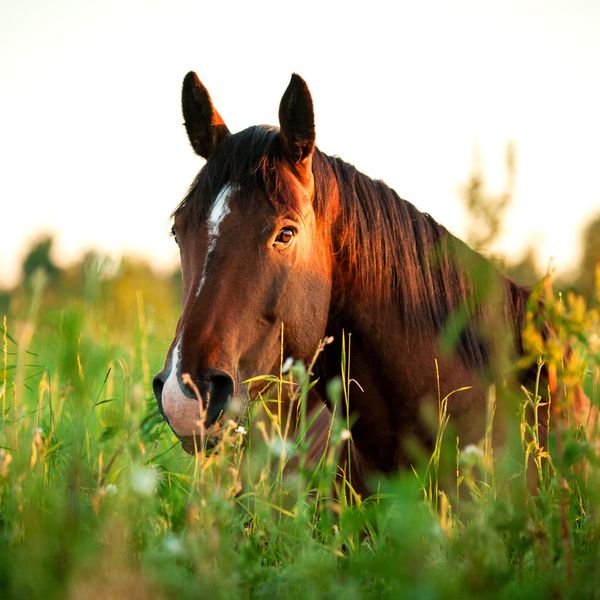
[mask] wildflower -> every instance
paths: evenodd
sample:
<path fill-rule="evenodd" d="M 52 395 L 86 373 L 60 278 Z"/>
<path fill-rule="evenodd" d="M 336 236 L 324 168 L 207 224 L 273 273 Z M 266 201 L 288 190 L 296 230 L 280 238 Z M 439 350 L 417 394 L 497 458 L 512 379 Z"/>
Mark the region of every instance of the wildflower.
<path fill-rule="evenodd" d="M 269 446 L 272 452 L 277 456 L 294 456 L 294 447 L 290 441 L 277 438 L 275 438 L 269 441 Z"/>
<path fill-rule="evenodd" d="M 478 446 L 473 444 L 469 444 L 463 448 L 462 452 L 461 452 L 463 456 L 468 457 L 479 458 L 483 458 L 483 453 L 482 449 Z"/>
<path fill-rule="evenodd" d="M 287 357 L 282 366 L 282 373 L 285 374 L 290 370 L 294 363 L 294 359 L 290 356 L 291 357 Z"/>
<path fill-rule="evenodd" d="M 165 537 L 163 541 L 163 547 L 167 553 L 173 556 L 181 556 L 184 552 L 184 548 L 181 539 L 177 536 L 169 532 Z"/>
<path fill-rule="evenodd" d="M 242 436 L 247 434 L 247 431 L 244 426 L 240 424 L 235 430 L 235 433 L 241 434 Z"/>
<path fill-rule="evenodd" d="M 340 433 L 340 440 L 345 441 L 349 440 L 351 437 L 351 431 L 348 429 L 344 428 Z"/>
<path fill-rule="evenodd" d="M 112 484 L 107 484 L 105 487 L 105 491 L 106 495 L 114 495 L 117 493 L 118 489 L 116 485 L 111 483 Z"/>
<path fill-rule="evenodd" d="M 473 444 L 469 444 L 462 449 L 460 453 L 460 461 L 462 465 L 466 467 L 470 467 L 481 466 L 484 458 L 484 454 L 481 448 Z"/>
<path fill-rule="evenodd" d="M 154 492 L 158 479 L 158 475 L 155 468 L 151 466 L 149 467 L 136 466 L 133 471 L 131 483 L 134 490 L 139 494 L 143 496 L 151 496 Z"/>

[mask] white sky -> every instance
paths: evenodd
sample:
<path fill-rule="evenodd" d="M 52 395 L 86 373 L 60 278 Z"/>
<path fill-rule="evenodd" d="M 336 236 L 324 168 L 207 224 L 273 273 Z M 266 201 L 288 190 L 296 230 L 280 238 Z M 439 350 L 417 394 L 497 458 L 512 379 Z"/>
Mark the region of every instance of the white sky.
<path fill-rule="evenodd" d="M 517 152 L 517 190 L 500 248 L 513 257 L 533 242 L 544 266 L 552 256 L 561 271 L 572 267 L 579 251 L 578 235 L 585 222 L 600 212 L 600 3 L 596 0 L 459 0 L 452 2 L 251 1 L 231 2 L 120 0 L 0 0 L 0 285 L 14 284 L 24 251 L 39 231 L 56 232 L 58 258 L 63 264 L 78 257 L 83 250 L 96 247 L 117 256 L 124 252 L 145 257 L 158 267 L 176 265 L 178 253 L 169 235 L 169 216 L 202 164 L 187 142 L 180 109 L 180 85 L 185 72 L 196 69 L 232 132 L 257 123 L 276 124 L 279 101 L 293 70 L 306 78 L 316 107 L 317 143 L 323 151 L 341 156 L 371 176 L 383 179 L 404 197 L 461 236 L 465 220 L 458 193 L 470 173 L 476 148 L 492 192 L 503 185 L 505 144 L 514 140 Z"/>

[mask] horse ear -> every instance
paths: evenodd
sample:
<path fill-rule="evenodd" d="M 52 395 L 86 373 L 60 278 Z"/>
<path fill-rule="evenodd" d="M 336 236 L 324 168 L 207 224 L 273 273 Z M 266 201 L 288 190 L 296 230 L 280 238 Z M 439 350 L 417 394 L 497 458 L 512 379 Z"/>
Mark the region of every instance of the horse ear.
<path fill-rule="evenodd" d="M 185 125 L 190 142 L 196 153 L 207 159 L 225 136 L 228 135 L 229 131 L 222 118 L 213 105 L 209 93 L 199 79 L 195 72 L 190 72 L 184 77 L 182 93 L 182 106 Z"/>
<path fill-rule="evenodd" d="M 309 90 L 303 79 L 298 74 L 293 74 L 289 84 L 282 98 L 279 109 L 280 136 L 284 151 L 288 159 L 300 172 L 304 171 L 309 176 L 312 166 L 312 155 L 315 143 L 315 130 L 313 104 Z"/>

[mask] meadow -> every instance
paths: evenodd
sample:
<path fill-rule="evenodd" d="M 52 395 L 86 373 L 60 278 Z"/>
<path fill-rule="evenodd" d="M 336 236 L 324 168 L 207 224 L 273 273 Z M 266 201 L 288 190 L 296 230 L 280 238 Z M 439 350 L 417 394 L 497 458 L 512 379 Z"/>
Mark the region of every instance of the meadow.
<path fill-rule="evenodd" d="M 529 320 L 524 333 L 531 361 L 543 362 L 557 374 L 559 394 L 554 398 L 549 449 L 539 447 L 536 425 L 523 417 L 549 399 L 543 385 L 527 391 L 502 380 L 488 391 L 488 422 L 503 418 L 510 433 L 505 449 L 492 448 L 489 431 L 479 445 L 461 449 L 445 414 L 452 397 L 438 398 L 437 441 L 433 455 L 415 448 L 414 469 L 377 482 L 375 495 L 361 499 L 336 471 L 335 452 L 348 437 L 348 423 L 340 419 L 332 423 L 330 450 L 315 469 L 308 466 L 303 432 L 286 435 L 277 411 L 282 386 L 295 385 L 300 406 L 311 384 L 306 365 L 298 364 L 274 379 L 254 405 L 252 431 L 245 432 L 232 422 L 216 453 L 191 457 L 185 454 L 157 411 L 151 385 L 152 375 L 160 369 L 178 316 L 177 285 L 132 267 L 116 272 L 92 256 L 74 283 L 58 283 L 39 271 L 11 295 L 0 321 L 0 597 L 5 598 L 238 598 L 465 598 L 600 597 L 600 435 L 596 426 L 580 427 L 570 416 L 578 385 L 596 405 L 600 400 L 600 315 L 597 302 L 584 302 L 578 295 L 553 292 L 548 281 L 541 284 L 553 330 L 544 340 L 534 319 Z M 329 385 L 332 403 L 343 402 L 351 381 L 351 354 L 340 357 L 340 377 Z M 528 485 L 527 463 L 536 481 Z"/>

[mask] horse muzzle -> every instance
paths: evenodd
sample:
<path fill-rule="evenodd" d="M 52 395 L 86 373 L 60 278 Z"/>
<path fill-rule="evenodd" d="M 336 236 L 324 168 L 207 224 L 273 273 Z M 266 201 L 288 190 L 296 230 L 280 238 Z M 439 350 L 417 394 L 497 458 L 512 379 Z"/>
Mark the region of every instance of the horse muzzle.
<path fill-rule="evenodd" d="M 232 409 L 232 399 L 234 391 L 234 380 L 227 372 L 210 369 L 197 373 L 193 378 L 187 374 L 179 374 L 172 368 L 168 374 L 163 371 L 155 376 L 152 384 L 159 409 L 187 452 L 192 452 L 196 449 L 205 447 L 217 429 L 223 416 Z"/>

